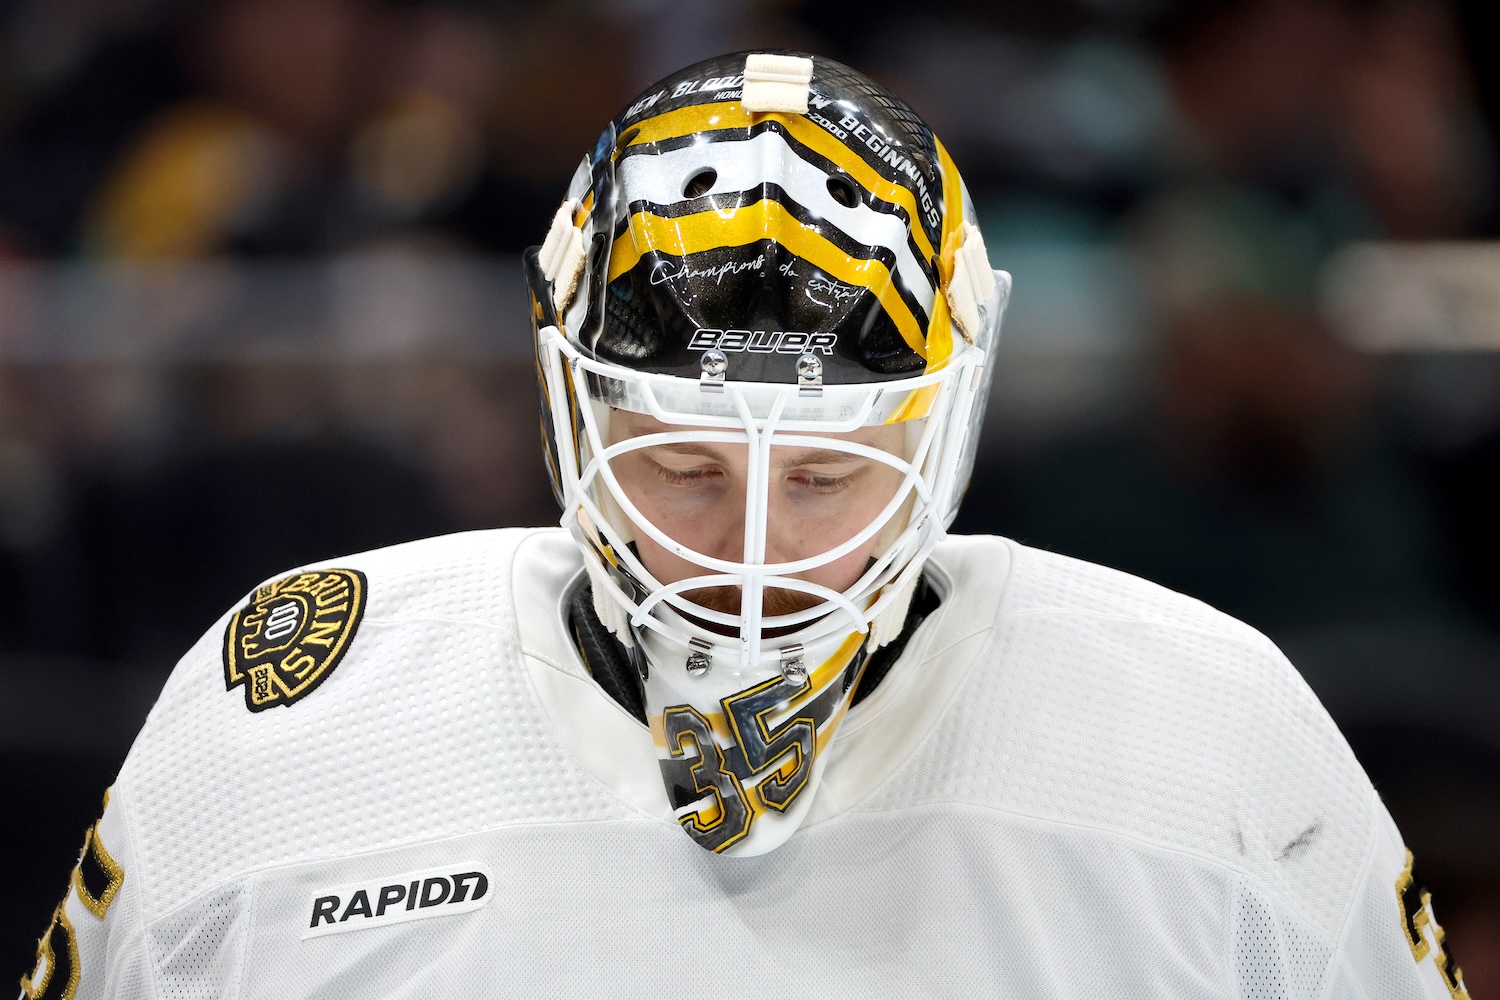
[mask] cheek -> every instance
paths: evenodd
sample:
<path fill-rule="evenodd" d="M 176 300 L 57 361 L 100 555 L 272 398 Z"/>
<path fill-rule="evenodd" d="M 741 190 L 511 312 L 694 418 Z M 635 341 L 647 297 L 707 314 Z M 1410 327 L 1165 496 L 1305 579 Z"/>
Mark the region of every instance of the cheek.
<path fill-rule="evenodd" d="M 722 476 L 707 477 L 696 486 L 683 486 L 669 482 L 655 464 L 642 456 L 627 455 L 616 460 L 613 467 L 622 488 L 631 501 L 652 523 L 687 541 L 678 529 L 693 526 L 708 518 L 711 511 L 721 516 L 725 505 L 731 499 L 743 504 L 742 498 L 732 497 L 732 484 Z"/>
<path fill-rule="evenodd" d="M 730 560 L 740 559 L 743 548 L 743 510 L 723 509 L 698 497 L 690 501 L 697 509 L 685 509 L 679 506 L 675 497 L 669 496 L 666 502 L 654 507 L 648 503 L 638 502 L 641 511 L 649 521 L 675 542 L 711 557 Z M 713 571 L 677 554 L 638 528 L 635 532 L 636 551 L 649 572 L 662 583 L 671 583 Z"/>
<path fill-rule="evenodd" d="M 841 495 L 842 502 L 823 516 L 809 516 L 811 512 L 793 521 L 798 536 L 792 546 L 803 556 L 827 550 L 856 535 L 876 519 L 899 487 L 902 477 L 894 470 L 887 469 L 874 476 L 855 495 Z M 800 575 L 809 580 L 842 592 L 854 584 L 864 572 L 872 559 L 889 544 L 889 538 L 898 533 L 910 514 L 905 509 L 897 511 L 884 527 L 855 549 L 837 560 Z"/>
<path fill-rule="evenodd" d="M 832 494 L 810 493 L 792 486 L 788 487 L 780 503 L 772 502 L 770 531 L 788 540 L 795 540 L 795 548 L 806 556 L 825 551 L 862 532 L 880 515 L 900 486 L 903 477 L 892 469 L 870 470 L 850 489 Z"/>
<path fill-rule="evenodd" d="M 831 563 L 801 575 L 810 582 L 819 584 L 842 593 L 855 583 L 868 565 L 875 544 L 872 540 L 847 555 Z"/>
<path fill-rule="evenodd" d="M 689 563 L 665 549 L 649 537 L 639 533 L 635 543 L 637 554 L 648 571 L 661 582 L 669 584 L 693 575 L 694 569 Z"/>

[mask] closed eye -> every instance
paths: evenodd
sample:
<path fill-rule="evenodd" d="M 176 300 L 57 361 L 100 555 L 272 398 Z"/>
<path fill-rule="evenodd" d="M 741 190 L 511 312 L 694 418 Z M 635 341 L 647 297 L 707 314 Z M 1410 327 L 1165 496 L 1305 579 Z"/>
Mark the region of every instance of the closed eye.
<path fill-rule="evenodd" d="M 705 481 L 723 476 L 722 471 L 713 466 L 692 468 L 680 470 L 673 469 L 657 464 L 656 471 L 659 478 L 675 486 L 691 486 L 702 485 Z"/>
<path fill-rule="evenodd" d="M 836 493 L 846 489 L 853 483 L 856 474 L 852 472 L 840 475 L 814 472 L 803 468 L 792 473 L 787 477 L 802 488 L 818 493 Z"/>

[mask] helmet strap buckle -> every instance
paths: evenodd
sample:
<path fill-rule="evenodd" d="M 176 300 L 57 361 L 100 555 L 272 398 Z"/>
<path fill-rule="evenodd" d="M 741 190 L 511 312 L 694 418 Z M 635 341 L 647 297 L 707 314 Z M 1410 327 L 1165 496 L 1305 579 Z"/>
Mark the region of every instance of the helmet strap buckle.
<path fill-rule="evenodd" d="M 822 395 L 823 377 L 823 365 L 821 359 L 810 353 L 805 353 L 799 359 L 796 367 L 799 395 L 805 397 L 816 397 Z"/>
<path fill-rule="evenodd" d="M 798 642 L 780 649 L 781 669 L 783 677 L 790 681 L 797 683 L 805 682 L 807 678 L 804 656 L 804 646 Z"/>
<path fill-rule="evenodd" d="M 727 366 L 727 357 L 723 352 L 716 349 L 711 349 L 704 352 L 700 359 L 700 390 L 712 392 L 722 392 L 726 378 Z"/>
<path fill-rule="evenodd" d="M 692 637 L 689 641 L 690 650 L 685 662 L 685 668 L 689 675 L 695 677 L 701 677 L 708 673 L 712 664 L 712 646 L 706 641 L 698 637 Z"/>

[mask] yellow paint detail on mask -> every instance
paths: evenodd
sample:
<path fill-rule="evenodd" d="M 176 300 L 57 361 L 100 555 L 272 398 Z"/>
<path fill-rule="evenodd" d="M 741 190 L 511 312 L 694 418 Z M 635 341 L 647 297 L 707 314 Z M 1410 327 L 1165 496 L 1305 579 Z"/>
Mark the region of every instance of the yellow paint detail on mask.
<path fill-rule="evenodd" d="M 581 228 L 588 217 L 593 207 L 594 201 L 594 192 L 590 191 L 585 197 L 579 207 L 575 212 L 573 222 L 575 227 Z"/>
<path fill-rule="evenodd" d="M 895 288 L 889 268 L 881 261 L 852 258 L 826 238 L 791 215 L 778 201 L 766 199 L 733 210 L 711 210 L 670 219 L 646 212 L 637 212 L 630 218 L 628 231 L 617 239 L 611 256 L 608 280 L 613 281 L 634 267 L 642 254 L 652 250 L 680 258 L 718 248 L 743 246 L 763 240 L 773 241 L 841 282 L 873 291 L 913 352 L 926 359 L 928 346 L 916 318 Z"/>
<path fill-rule="evenodd" d="M 936 251 L 920 223 L 922 216 L 915 196 L 910 189 L 885 177 L 856 152 L 815 122 L 804 116 L 777 113 L 755 114 L 746 111 L 736 102 L 719 102 L 692 106 L 671 111 L 646 119 L 632 128 L 638 129 L 629 146 L 724 129 L 745 128 L 770 118 L 779 122 L 793 138 L 836 165 L 865 190 L 879 200 L 898 205 L 905 210 L 911 223 L 912 238 L 924 259 L 930 259 Z"/>
<path fill-rule="evenodd" d="M 953 325 L 946 292 L 954 272 L 956 256 L 962 244 L 962 225 L 964 218 L 962 185 L 955 165 L 941 142 L 935 140 L 938 153 L 943 193 L 943 216 L 941 232 L 941 252 L 939 256 L 939 286 L 934 302 L 927 340 L 929 347 L 928 372 L 938 370 L 946 364 L 953 351 Z"/>

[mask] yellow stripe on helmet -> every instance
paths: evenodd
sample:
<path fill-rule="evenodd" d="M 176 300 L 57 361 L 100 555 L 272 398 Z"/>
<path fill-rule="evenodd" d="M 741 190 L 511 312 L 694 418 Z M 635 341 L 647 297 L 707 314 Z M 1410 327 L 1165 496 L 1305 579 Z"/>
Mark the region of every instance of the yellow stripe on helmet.
<path fill-rule="evenodd" d="M 607 282 L 611 283 L 635 267 L 642 255 L 636 245 L 633 233 L 628 230 L 618 237 L 612 246 L 607 277 Z"/>
<path fill-rule="evenodd" d="M 583 224 L 587 219 L 594 205 L 594 193 L 591 189 L 581 203 L 579 207 L 575 212 L 573 220 L 573 225 L 578 228 L 582 228 Z"/>
<path fill-rule="evenodd" d="M 896 410 L 883 423 L 894 424 L 927 417 L 930 412 L 942 386 L 933 384 L 913 390 Z"/>
<path fill-rule="evenodd" d="M 724 129 L 748 127 L 760 121 L 774 119 L 784 125 L 789 133 L 801 143 L 834 163 L 877 199 L 899 205 L 908 213 L 911 233 L 924 260 L 929 260 L 936 252 L 921 223 L 922 216 L 914 194 L 906 187 L 888 179 L 868 164 L 860 155 L 812 121 L 800 115 L 754 114 L 747 112 L 736 102 L 720 102 L 696 105 L 666 112 L 644 120 L 634 127 L 638 130 L 627 145 L 634 145 Z"/>
<path fill-rule="evenodd" d="M 929 357 L 928 372 L 940 369 L 953 354 L 953 326 L 947 301 L 946 292 L 953 275 L 955 257 L 962 243 L 961 232 L 964 215 L 962 186 L 957 169 L 943 144 L 934 137 L 942 177 L 943 215 L 941 230 L 941 252 L 939 258 L 939 288 L 935 298 L 928 331 Z"/>
<path fill-rule="evenodd" d="M 670 219 L 643 211 L 630 216 L 629 231 L 616 240 L 611 256 L 608 280 L 613 281 L 635 266 L 643 252 L 652 250 L 680 257 L 720 248 L 743 246 L 768 238 L 819 269 L 845 283 L 873 291 L 911 349 L 925 359 L 928 347 L 917 319 L 894 286 L 890 269 L 881 261 L 852 258 L 825 237 L 802 224 L 774 199 L 766 199 L 732 210 L 710 210 Z"/>

